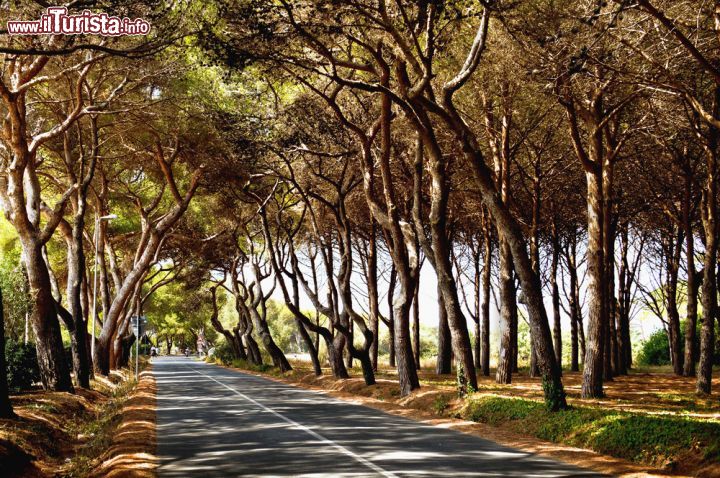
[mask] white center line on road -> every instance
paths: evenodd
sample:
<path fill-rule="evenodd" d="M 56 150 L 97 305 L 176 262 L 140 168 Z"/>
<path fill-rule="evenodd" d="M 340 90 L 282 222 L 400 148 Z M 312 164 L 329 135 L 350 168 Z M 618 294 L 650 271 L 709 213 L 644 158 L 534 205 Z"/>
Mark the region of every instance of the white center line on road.
<path fill-rule="evenodd" d="M 191 367 L 187 367 L 192 371 L 210 379 L 248 401 L 268 412 L 276 416 L 287 423 L 307 433 L 322 443 L 329 445 L 344 454 L 352 458 L 363 465 L 387 478 L 399 478 L 398 475 L 386 470 L 339 444 L 323 436 L 311 429 L 289 418 L 244 394 L 209 375 L 199 371 Z"/>

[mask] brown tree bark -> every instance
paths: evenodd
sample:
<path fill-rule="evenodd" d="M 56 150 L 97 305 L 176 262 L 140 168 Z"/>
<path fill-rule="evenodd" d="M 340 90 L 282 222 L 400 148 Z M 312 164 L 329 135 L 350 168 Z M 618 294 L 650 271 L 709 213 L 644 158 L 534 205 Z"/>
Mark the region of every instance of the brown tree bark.
<path fill-rule="evenodd" d="M 603 320 L 605 304 L 605 286 L 603 282 L 603 275 L 604 263 L 602 237 L 602 183 L 600 177 L 588 171 L 587 175 L 588 231 L 587 264 L 588 286 L 588 328 L 584 364 L 582 392 L 582 398 L 599 398 L 604 396 L 603 385 L 604 351 L 605 338 L 604 333 L 605 324 Z"/>
<path fill-rule="evenodd" d="M 388 316 L 386 324 L 388 328 L 389 338 L 389 344 L 388 365 L 394 369 L 396 366 L 396 360 L 394 322 L 395 322 L 394 317 L 395 315 L 393 305 L 397 279 L 397 272 L 393 264 L 390 274 L 387 299 L 388 311 Z"/>
<path fill-rule="evenodd" d="M 513 356 L 514 352 L 513 341 L 513 312 L 516 308 L 515 287 L 512 269 L 512 259 L 511 252 L 507 243 L 503 241 L 500 245 L 500 300 L 501 304 L 500 311 L 500 344 L 498 362 L 496 373 L 496 382 L 504 384 L 509 384 L 512 380 Z"/>
<path fill-rule="evenodd" d="M 491 231 L 489 221 L 485 212 L 483 216 L 485 224 L 483 225 L 484 233 L 484 267 L 482 277 L 482 284 L 483 292 L 481 310 L 482 308 L 482 333 L 481 368 L 484 376 L 489 376 L 490 372 L 490 303 L 491 283 L 490 285 L 492 262 L 492 250 Z"/>
<path fill-rule="evenodd" d="M 438 294 L 438 353 L 436 361 L 436 374 L 450 374 L 452 365 L 452 351 L 451 344 L 450 329 L 448 324 L 447 311 L 443 296 L 438 287 L 437 296 Z"/>
<path fill-rule="evenodd" d="M 560 243 L 556 233 L 553 230 L 552 247 L 552 255 L 550 276 L 551 290 L 553 309 L 553 329 L 554 349 L 556 360 L 558 365 L 562 370 L 562 341 L 561 326 L 560 303 L 560 295 L 557 281 L 557 277 L 560 255 Z"/>
<path fill-rule="evenodd" d="M 695 268 L 695 250 L 694 246 L 695 238 L 692 221 L 693 198 L 692 191 L 692 171 L 688 158 L 684 158 L 685 162 L 683 166 L 684 178 L 684 191 L 682 209 L 682 224 L 686 245 L 687 293 L 685 333 L 685 345 L 683 371 L 683 375 L 689 377 L 695 375 L 695 368 L 696 348 L 695 344 L 697 320 L 698 288 L 697 272 Z"/>
<path fill-rule="evenodd" d="M 375 221 L 371 221 L 370 233 L 368 242 L 367 263 L 367 279 L 369 299 L 369 315 L 370 329 L 373 334 L 373 339 L 370 351 L 371 362 L 374 370 L 377 370 L 379 335 L 379 325 L 380 321 L 379 316 L 379 304 L 378 281 L 377 268 L 378 270 L 377 251 L 377 234 Z"/>
<path fill-rule="evenodd" d="M 667 272 L 665 288 L 665 292 L 670 352 L 671 363 L 675 374 L 681 376 L 683 375 L 683 357 L 681 347 L 680 318 L 677 301 L 677 296 L 678 276 L 681 257 L 681 253 L 683 238 L 681 230 L 674 231 L 674 225 L 668 237 L 664 238 L 665 260 L 665 265 Z"/>
<path fill-rule="evenodd" d="M 702 287 L 702 306 L 703 312 L 701 320 L 700 345 L 700 351 L 698 365 L 696 390 L 699 395 L 711 393 L 712 367 L 715 341 L 714 337 L 715 319 L 717 315 L 717 284 L 716 280 L 718 223 L 717 222 L 717 181 L 718 163 L 717 154 L 719 132 L 715 127 L 710 126 L 708 146 L 706 153 L 706 180 L 703 195 L 703 203 L 702 220 L 705 238 L 704 269 Z M 720 117 L 720 86 L 716 86 L 713 104 L 714 118 Z"/>
<path fill-rule="evenodd" d="M 413 298 L 413 356 L 417 370 L 421 370 L 421 363 L 420 358 L 421 354 L 420 333 L 420 322 L 419 299 L 419 282 Z"/>
<path fill-rule="evenodd" d="M 130 272 L 125 277 L 117 291 L 107 315 L 104 319 L 102 330 L 96 342 L 95 359 L 95 367 L 102 375 L 108 375 L 110 370 L 110 349 L 118 327 L 118 322 L 137 284 L 146 274 L 151 264 L 155 261 L 163 243 L 165 236 L 171 227 L 175 225 L 186 211 L 197 190 L 202 173 L 202 169 L 197 169 L 193 174 L 187 190 L 184 196 L 180 195 L 172 173 L 171 166 L 165 158 L 161 147 L 159 144 L 156 159 L 164 175 L 175 200 L 175 204 L 156 224 L 150 224 L 146 219 L 147 212 L 140 206 L 143 221 L 146 225 L 143 230 L 143 235 L 136 259 Z"/>

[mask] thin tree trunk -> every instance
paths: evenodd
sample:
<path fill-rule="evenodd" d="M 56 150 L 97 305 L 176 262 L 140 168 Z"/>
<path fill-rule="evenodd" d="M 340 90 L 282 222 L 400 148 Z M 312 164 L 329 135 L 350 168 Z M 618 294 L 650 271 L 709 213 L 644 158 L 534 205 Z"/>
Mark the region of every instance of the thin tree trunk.
<path fill-rule="evenodd" d="M 316 376 L 322 375 L 322 371 L 318 355 L 318 352 L 315 346 L 311 337 L 303 324 L 301 320 L 295 317 L 295 321 L 297 329 L 300 335 L 308 350 L 311 360 L 313 366 L 313 370 Z"/>
<path fill-rule="evenodd" d="M 388 320 L 389 342 L 389 352 L 388 363 L 390 367 L 395 368 L 396 366 L 395 329 L 394 324 L 395 320 L 394 319 L 395 313 L 393 305 L 397 274 L 395 267 L 393 266 L 391 270 L 388 293 L 387 299 L 389 312 Z"/>
<path fill-rule="evenodd" d="M 419 283 L 415 290 L 413 301 L 413 355 L 416 367 L 419 371 L 421 367 L 420 357 L 421 355 L 420 344 L 420 318 L 419 307 Z"/>
<path fill-rule="evenodd" d="M 702 395 L 711 393 L 712 369 L 712 363 L 714 352 L 714 335 L 715 319 L 717 315 L 717 285 L 716 281 L 717 253 L 717 178 L 718 167 L 717 162 L 718 130 L 711 126 L 708 148 L 706 154 L 707 174 L 703 202 L 704 209 L 702 219 L 705 238 L 704 273 L 702 285 L 702 306 L 703 312 L 701 321 L 700 346 L 696 389 L 697 393 Z M 720 86 L 716 86 L 714 102 L 714 117 L 720 117 Z"/>
<path fill-rule="evenodd" d="M 681 256 L 682 242 L 682 234 L 679 230 L 677 234 L 673 232 L 668 238 L 666 258 L 667 275 L 666 292 L 668 323 L 668 330 L 670 349 L 671 362 L 673 367 L 673 371 L 676 375 L 683 376 L 682 352 L 681 348 L 680 319 L 677 302 L 677 293 L 678 275 Z"/>
<path fill-rule="evenodd" d="M 500 345 L 498 362 L 496 374 L 496 382 L 503 384 L 509 384 L 512 380 L 513 357 L 514 353 L 513 346 L 513 310 L 516 306 L 515 301 L 515 287 L 512 275 L 512 260 L 509 246 L 503 241 L 500 246 L 500 299 L 501 303 L 500 318 Z"/>
<path fill-rule="evenodd" d="M 629 294 L 628 288 L 630 287 L 628 279 L 629 274 L 627 257 L 628 251 L 628 236 L 627 225 L 623 225 L 620 232 L 621 244 L 621 257 L 618 276 L 618 296 L 616 316 L 617 324 L 617 343 L 618 353 L 616 374 L 621 375 L 626 375 L 628 366 L 626 349 L 628 346 L 625 335 L 626 319 L 629 330 L 629 320 L 627 319 L 629 312 L 626 307 L 626 298 Z"/>
<path fill-rule="evenodd" d="M 553 329 L 554 347 L 555 355 L 558 366 L 562 369 L 562 342 L 561 327 L 560 304 L 560 295 L 557 280 L 557 275 L 560 252 L 560 245 L 556 234 L 553 234 L 551 272 L 550 279 L 551 283 L 554 325 Z"/>
<path fill-rule="evenodd" d="M 571 371 L 575 372 L 579 371 L 579 334 L 582 328 L 582 325 L 579 319 L 580 312 L 576 294 L 578 278 L 577 274 L 576 257 L 576 237 L 574 236 L 569 239 L 565 249 L 566 261 L 568 268 L 570 295 L 569 293 L 569 302 L 571 326 Z"/>
<path fill-rule="evenodd" d="M 375 221 L 371 221 L 371 228 L 368 246 L 367 262 L 368 272 L 367 270 L 369 301 L 369 321 L 370 329 L 373 334 L 373 340 L 370 349 L 370 358 L 374 370 L 377 371 L 379 335 L 379 313 L 377 263 L 377 251 L 376 236 L 377 234 Z"/>
<path fill-rule="evenodd" d="M 481 368 L 484 376 L 489 376 L 490 370 L 490 297 L 492 258 L 492 246 L 490 228 L 489 222 L 486 214 L 483 215 L 486 222 L 484 225 L 484 245 L 485 249 L 484 254 L 485 258 L 484 267 L 482 275 L 482 284 L 483 292 L 481 310 L 482 308 L 482 320 Z"/>
<path fill-rule="evenodd" d="M 444 299 L 438 287 L 438 352 L 436 364 L 436 374 L 451 374 L 452 356 L 450 329 L 448 324 L 447 311 Z"/>
<path fill-rule="evenodd" d="M 690 377 L 695 375 L 695 365 L 696 349 L 695 344 L 697 320 L 697 316 L 698 282 L 696 277 L 697 273 L 695 267 L 694 234 L 692 226 L 692 214 L 691 210 L 692 204 L 692 173 L 688 165 L 685 171 L 684 180 L 683 221 L 683 230 L 685 235 L 686 249 L 687 291 L 686 317 L 685 330 L 685 353 L 683 371 L 683 375 Z"/>

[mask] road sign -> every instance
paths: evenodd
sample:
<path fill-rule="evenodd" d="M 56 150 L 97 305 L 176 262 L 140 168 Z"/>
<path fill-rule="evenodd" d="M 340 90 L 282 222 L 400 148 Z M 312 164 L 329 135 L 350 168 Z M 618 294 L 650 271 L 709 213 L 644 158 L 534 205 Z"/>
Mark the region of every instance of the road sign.
<path fill-rule="evenodd" d="M 140 338 L 142 334 L 147 323 L 147 318 L 144 316 L 131 316 L 131 324 L 136 334 L 136 350 L 135 357 L 136 355 L 135 366 L 135 374 L 137 380 L 139 371 L 139 352 Z"/>
<path fill-rule="evenodd" d="M 132 328 L 136 333 L 139 338 L 145 330 L 148 321 L 145 316 L 131 316 L 131 324 Z"/>

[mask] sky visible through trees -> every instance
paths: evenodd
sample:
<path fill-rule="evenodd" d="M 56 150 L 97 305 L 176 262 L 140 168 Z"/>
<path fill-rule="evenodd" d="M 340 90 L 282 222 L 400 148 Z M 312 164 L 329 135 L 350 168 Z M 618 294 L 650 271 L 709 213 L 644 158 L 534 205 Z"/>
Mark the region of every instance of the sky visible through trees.
<path fill-rule="evenodd" d="M 456 373 L 461 395 L 478 389 L 478 377 L 491 376 L 500 384 L 511 384 L 520 372 L 536 378 L 550 412 L 568 408 L 562 372 L 579 372 L 582 399 L 603 398 L 606 384 L 634 372 L 643 342 L 657 329 L 666 337 L 665 351 L 673 375 L 689 377 L 700 397 L 717 394 L 712 371 L 718 364 L 718 160 L 720 111 L 720 2 L 651 0 L 579 1 L 230 0 L 184 1 L 85 0 L 66 4 L 70 14 L 89 10 L 150 22 L 149 35 L 11 35 L 4 29 L 0 38 L 0 209 L 0 275 L 6 340 L 35 344 L 41 387 L 58 392 L 90 387 L 90 378 L 127 366 L 136 340 L 131 317 L 148 316 L 149 328 L 140 340 L 164 351 L 225 349 L 235 359 L 290 372 L 299 353 L 317 375 L 358 376 L 374 385 L 379 364 L 392 366 L 403 397 L 422 387 L 417 370 L 430 357 L 438 374 Z M 45 2 L 0 2 L 2 19 L 37 20 L 45 11 Z M 12 416 L 5 385 L 1 386 L 0 414 Z"/>

